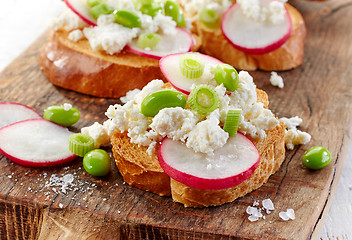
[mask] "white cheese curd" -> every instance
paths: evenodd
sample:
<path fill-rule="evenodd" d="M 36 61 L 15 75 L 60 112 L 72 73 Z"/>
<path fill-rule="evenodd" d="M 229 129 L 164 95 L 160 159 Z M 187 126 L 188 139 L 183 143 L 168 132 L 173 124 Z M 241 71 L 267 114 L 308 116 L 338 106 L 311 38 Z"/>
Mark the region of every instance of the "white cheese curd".
<path fill-rule="evenodd" d="M 82 31 L 78 29 L 75 29 L 77 30 L 73 30 L 72 33 L 71 31 L 68 37 L 71 40 L 75 42 L 77 42 L 83 38 L 83 36 L 84 36 Z"/>
<path fill-rule="evenodd" d="M 274 24 L 278 24 L 285 20 L 285 11 L 284 2 L 287 2 L 285 1 L 270 1 L 270 4 L 268 1 L 252 0 L 237 0 L 237 2 L 240 6 L 243 13 L 246 17 L 255 20 L 253 21 L 262 22 L 269 21 Z"/>
<path fill-rule="evenodd" d="M 270 110 L 264 108 L 263 103 L 257 103 L 256 87 L 251 76 L 245 71 L 239 72 L 239 85 L 238 89 L 229 95 L 223 85 L 219 85 L 214 88 L 218 95 L 220 101 L 219 108 L 206 117 L 200 115 L 191 109 L 184 109 L 179 107 L 173 108 L 164 108 L 153 118 L 145 117 L 141 112 L 141 104 L 144 98 L 152 93 L 163 89 L 164 83 L 160 80 L 154 80 L 149 83 L 141 90 L 135 90 L 129 93 L 123 99 L 126 103 L 122 106 L 118 104 L 109 107 L 105 115 L 109 118 L 104 124 L 110 136 L 117 131 L 123 132 L 127 131 L 127 135 L 131 138 L 131 142 L 144 146 L 148 146 L 148 153 L 152 155 L 159 141 L 164 137 L 185 142 L 187 147 L 192 149 L 196 152 L 211 154 L 216 150 L 224 146 L 230 136 L 221 127 L 225 121 L 228 109 L 241 108 L 243 114 L 240 119 L 239 130 L 245 134 L 249 134 L 253 137 L 258 137 L 262 138 L 266 136 L 265 131 L 276 127 L 279 122 L 274 116 Z"/>
<path fill-rule="evenodd" d="M 99 122 L 95 122 L 94 124 L 88 127 L 85 127 L 81 129 L 81 133 L 84 134 L 88 135 L 93 138 L 94 142 L 94 148 L 99 148 L 100 146 L 104 146 L 109 144 L 110 140 L 106 126 L 102 126 L 104 125 L 97 123 Z"/>
<path fill-rule="evenodd" d="M 283 88 L 284 86 L 283 78 L 280 76 L 275 72 L 271 72 L 270 82 L 272 85 L 273 86 L 280 87 L 278 88 Z"/>
<path fill-rule="evenodd" d="M 158 114 L 154 117 L 150 126 L 154 131 L 159 133 L 161 136 L 170 138 L 174 140 L 179 140 L 184 142 L 187 137 L 189 132 L 194 128 L 196 124 L 199 120 L 197 116 L 191 111 L 180 107 L 174 108 L 167 108 L 160 110 Z"/>
<path fill-rule="evenodd" d="M 153 19 L 150 15 L 139 14 L 140 17 L 142 22 L 141 27 L 141 33 L 152 33 L 160 31 L 160 32 L 165 34 L 166 35 L 176 36 L 176 22 L 172 20 L 172 17 L 163 15 L 164 14 L 158 13 Z"/>
<path fill-rule="evenodd" d="M 230 135 L 222 129 L 219 125 L 220 121 L 219 120 L 220 115 L 218 110 L 216 110 L 210 114 L 206 120 L 199 122 L 191 132 L 189 132 L 188 137 L 186 144 L 187 148 L 192 148 L 196 152 L 200 152 L 204 153 L 211 154 L 217 149 L 225 145 Z"/>
<path fill-rule="evenodd" d="M 298 130 L 297 127 L 302 123 L 302 119 L 297 116 L 290 118 L 280 118 L 280 122 L 281 120 L 286 126 L 287 130 L 285 130 L 285 142 L 287 149 L 292 150 L 293 150 L 295 145 L 306 144 L 311 141 L 311 135 L 305 132 Z"/>
<path fill-rule="evenodd" d="M 281 121 L 285 124 L 287 129 L 291 129 L 295 128 L 296 129 L 303 121 L 300 117 L 296 116 L 294 117 L 288 118 L 284 117 L 280 118 L 280 122 Z"/>
<path fill-rule="evenodd" d="M 80 29 L 85 27 L 89 25 L 83 21 L 80 17 L 71 10 L 69 9 L 68 9 L 62 13 L 56 20 L 55 23 L 55 27 L 56 29 L 65 28 L 66 31 L 70 31 L 76 29 Z"/>
<path fill-rule="evenodd" d="M 98 26 L 94 27 L 87 27 L 83 29 L 83 33 L 88 40 L 92 49 L 95 51 L 103 50 L 109 54 L 112 55 L 121 51 L 132 39 L 136 37 L 140 29 L 136 28 L 128 28 L 121 26 L 123 25 L 116 24 L 111 21 L 113 17 L 112 15 L 101 15 L 98 19 Z"/>
<path fill-rule="evenodd" d="M 279 120 L 276 119 L 272 112 L 268 109 L 264 108 L 263 104 L 257 102 L 257 98 L 256 87 L 251 76 L 245 71 L 241 71 L 239 74 L 239 85 L 238 89 L 231 93 L 230 98 L 230 103 L 233 107 L 242 109 L 242 114 L 239 125 L 239 129 L 243 134 L 248 134 L 252 137 L 258 137 L 262 139 L 266 137 L 266 130 L 270 130 L 274 128 L 279 124 Z"/>
<path fill-rule="evenodd" d="M 140 92 L 142 90 L 137 89 L 133 89 L 135 90 L 131 90 L 126 93 L 126 96 L 121 97 L 120 100 L 123 103 L 127 103 L 129 101 L 133 100 L 136 94 Z"/>
<path fill-rule="evenodd" d="M 285 142 L 286 146 L 289 150 L 293 150 L 295 145 L 306 144 L 311 140 L 311 138 L 310 134 L 307 133 L 296 129 L 290 129 L 285 131 Z"/>
<path fill-rule="evenodd" d="M 180 0 L 181 4 L 184 8 L 185 12 L 190 16 L 198 17 L 198 13 L 204 9 L 211 9 L 217 12 L 221 15 L 225 12 L 232 3 L 230 0 Z"/>
<path fill-rule="evenodd" d="M 122 106 L 118 104 L 109 107 L 106 113 L 106 115 L 109 119 L 106 124 L 108 127 L 108 134 L 110 135 L 116 132 L 117 128 L 121 132 L 127 131 L 127 135 L 131 138 L 131 142 L 143 146 L 148 146 L 154 142 L 158 142 L 162 139 L 161 135 L 150 129 L 150 124 L 152 123 L 152 119 L 145 117 L 140 111 L 140 107 L 141 103 L 146 96 L 156 91 L 161 90 L 164 84 L 162 80 L 153 80 L 144 87 L 141 91 L 134 95 L 134 99 L 132 99 Z"/>

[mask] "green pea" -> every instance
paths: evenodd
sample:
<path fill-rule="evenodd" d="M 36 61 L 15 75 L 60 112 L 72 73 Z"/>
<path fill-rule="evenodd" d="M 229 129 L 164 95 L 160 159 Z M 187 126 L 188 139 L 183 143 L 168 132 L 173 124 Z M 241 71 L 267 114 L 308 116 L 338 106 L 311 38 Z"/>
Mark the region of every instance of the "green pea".
<path fill-rule="evenodd" d="M 302 164 L 307 168 L 315 170 L 320 169 L 330 164 L 331 160 L 331 155 L 329 151 L 325 148 L 320 146 L 316 146 L 312 147 L 306 151 L 302 158 Z"/>
<path fill-rule="evenodd" d="M 175 21 L 177 26 L 180 27 L 185 27 L 185 20 L 183 12 L 181 8 L 177 3 L 173 1 L 167 0 L 164 5 L 164 11 L 166 16 L 170 16 Z"/>
<path fill-rule="evenodd" d="M 162 11 L 162 7 L 158 4 L 157 3 L 153 3 L 151 4 L 145 4 L 140 7 L 140 11 L 144 14 L 148 15 L 152 17 L 155 17 L 158 13 Z"/>
<path fill-rule="evenodd" d="M 141 106 L 141 113 L 146 116 L 149 117 L 153 117 L 158 114 L 159 111 L 164 108 L 180 107 L 184 108 L 186 104 L 187 101 L 185 97 L 182 93 L 175 90 L 161 90 L 156 92 L 155 92 L 148 95 L 143 99 Z"/>
<path fill-rule="evenodd" d="M 218 64 L 215 69 L 214 78 L 218 85 L 223 84 L 226 89 L 230 91 L 234 91 L 238 88 L 239 80 L 238 74 L 236 70 L 231 65 L 225 64 Z"/>
<path fill-rule="evenodd" d="M 211 28 L 215 28 L 219 27 L 221 22 L 219 14 L 215 11 L 211 9 L 205 9 L 200 12 L 199 17 L 200 20 L 206 27 Z"/>
<path fill-rule="evenodd" d="M 110 172 L 111 168 L 111 162 L 109 154 L 105 151 L 101 149 L 95 149 L 91 151 L 87 153 L 86 153 L 83 159 L 83 166 L 86 171 L 90 174 L 96 176 L 105 176 Z"/>
<path fill-rule="evenodd" d="M 95 5 L 92 2 L 93 6 L 92 6 L 89 11 L 92 16 L 96 19 L 101 15 L 107 15 L 113 13 L 114 10 L 110 7 L 107 5 L 103 3 L 99 3 Z"/>
<path fill-rule="evenodd" d="M 80 114 L 78 110 L 77 109 L 73 107 L 67 110 L 65 110 L 64 106 L 54 105 L 55 106 L 51 106 L 44 111 L 44 116 L 43 114 L 44 119 L 48 120 L 63 126 L 67 127 L 71 126 L 77 122 L 80 118 Z"/>
<path fill-rule="evenodd" d="M 140 27 L 141 25 L 141 20 L 138 15 L 135 14 L 135 13 L 125 10 L 120 10 L 115 12 L 114 13 L 115 17 L 115 21 L 123 26 L 124 26 L 128 28 L 133 28 Z"/>
<path fill-rule="evenodd" d="M 143 49 L 147 48 L 154 49 L 157 45 L 161 39 L 161 35 L 160 35 L 156 33 L 144 33 L 140 35 L 137 41 L 137 46 Z"/>

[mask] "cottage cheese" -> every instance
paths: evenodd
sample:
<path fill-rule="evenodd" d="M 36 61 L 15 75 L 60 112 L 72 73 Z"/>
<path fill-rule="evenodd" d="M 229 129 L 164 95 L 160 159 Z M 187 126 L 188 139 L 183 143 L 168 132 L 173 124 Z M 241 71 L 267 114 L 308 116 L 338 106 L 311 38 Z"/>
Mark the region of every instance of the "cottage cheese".
<path fill-rule="evenodd" d="M 81 129 L 81 133 L 84 134 L 88 135 L 93 138 L 94 142 L 94 148 L 98 148 L 101 146 L 108 145 L 110 141 L 110 136 L 109 138 L 108 132 L 106 126 L 104 126 L 100 124 L 97 122 L 94 123 L 94 124 L 88 127 L 85 127 Z"/>
<path fill-rule="evenodd" d="M 203 10 L 204 9 L 211 9 L 216 11 L 221 15 L 223 14 L 232 3 L 230 0 L 182 0 L 180 1 L 186 13 L 191 16 L 197 16 L 199 12 Z"/>
<path fill-rule="evenodd" d="M 152 154 L 160 141 L 165 137 L 185 142 L 187 147 L 191 148 L 196 152 L 211 154 L 217 149 L 225 145 L 229 137 L 228 133 L 221 128 L 225 121 L 227 110 L 235 108 L 241 108 L 243 114 L 240 120 L 239 129 L 242 133 L 251 135 L 253 137 L 264 138 L 266 135 L 265 131 L 276 127 L 279 122 L 274 116 L 270 110 L 264 108 L 263 103 L 257 103 L 256 87 L 251 76 L 245 71 L 239 72 L 239 85 L 238 89 L 229 95 L 223 85 L 215 87 L 215 91 L 218 93 L 220 101 L 219 108 L 206 117 L 200 115 L 196 112 L 190 109 L 184 109 L 179 107 L 162 109 L 154 118 L 145 117 L 140 111 L 143 99 L 148 95 L 159 90 L 163 89 L 164 83 L 160 80 L 154 80 L 149 83 L 141 90 L 135 90 L 128 93 L 124 99 L 125 105 L 116 104 L 109 107 L 105 115 L 110 119 L 104 122 L 102 131 L 106 131 L 107 135 L 111 135 L 117 131 L 122 132 L 127 132 L 131 142 L 139 145 L 148 147 L 148 153 Z"/>
<path fill-rule="evenodd" d="M 239 74 L 239 85 L 238 89 L 231 93 L 230 98 L 230 103 L 233 107 L 242 109 L 242 114 L 239 125 L 239 129 L 243 134 L 248 134 L 252 137 L 261 139 L 266 137 L 266 131 L 274 128 L 280 123 L 275 117 L 273 113 L 268 109 L 264 108 L 263 104 L 257 102 L 257 98 L 256 87 L 251 76 L 245 71 L 241 71 Z"/>
<path fill-rule="evenodd" d="M 105 0 L 104 2 L 115 9 L 122 9 L 135 12 L 141 19 L 141 28 L 127 28 L 115 22 L 113 15 L 101 15 L 97 20 L 97 26 L 88 26 L 83 20 L 70 10 L 67 11 L 56 20 L 56 29 L 63 28 L 70 33 L 68 38 L 76 42 L 84 37 L 89 41 L 91 48 L 95 51 L 104 51 L 111 55 L 118 53 L 129 43 L 140 34 L 145 33 L 150 33 L 159 32 L 171 36 L 176 35 L 176 24 L 171 17 L 158 13 L 153 19 L 150 15 L 145 15 L 135 9 L 133 1 L 122 0 L 118 1 L 114 0 Z M 78 30 L 83 29 L 83 36 Z"/>
<path fill-rule="evenodd" d="M 199 119 L 193 112 L 187 109 L 184 109 L 180 107 L 174 108 L 167 108 L 163 109 L 154 117 L 150 126 L 154 131 L 159 133 L 161 136 L 171 138 L 174 140 L 179 140 L 185 142 L 186 138 L 187 138 L 189 133 L 194 129 Z"/>
<path fill-rule="evenodd" d="M 280 76 L 275 72 L 271 72 L 270 83 L 274 86 L 276 86 L 280 88 L 283 88 L 284 86 L 283 78 Z"/>
<path fill-rule="evenodd" d="M 287 129 L 285 131 L 285 142 L 287 149 L 292 150 L 293 150 L 295 145 L 306 144 L 311 140 L 311 136 L 307 133 L 299 130 L 296 128 L 302 123 L 302 119 L 297 116 L 296 117 L 290 118 L 280 118 L 280 122 L 281 121 L 285 124 Z"/>
<path fill-rule="evenodd" d="M 68 9 L 62 13 L 56 20 L 55 23 L 56 29 L 64 28 L 67 31 L 71 31 L 75 29 L 81 29 L 88 26 L 80 17 L 71 10 L 69 9 Z"/>
<path fill-rule="evenodd" d="M 139 33 L 140 29 L 136 28 L 132 28 L 132 29 L 124 27 L 122 25 L 114 23 L 114 17 L 111 15 L 101 15 L 98 19 L 98 26 L 94 27 L 87 27 L 83 29 L 84 36 L 88 39 L 91 47 L 94 51 L 98 51 L 103 50 L 107 52 L 108 54 L 112 55 L 121 51 L 125 47 L 127 43 L 131 42 L 133 38 L 137 37 L 138 33 Z"/>
<path fill-rule="evenodd" d="M 217 111 L 212 112 L 207 119 L 198 123 L 193 130 L 189 133 L 186 145 L 188 148 L 192 148 L 196 152 L 200 152 L 208 154 L 213 154 L 214 150 L 218 149 L 224 146 L 227 141 L 230 135 L 222 129 L 219 125 L 220 121 L 219 120 L 220 115 L 218 109 Z"/>
<path fill-rule="evenodd" d="M 285 17 L 285 13 L 284 2 L 287 2 L 285 1 L 269 1 L 271 2 L 256 0 L 237 0 L 237 2 L 240 6 L 243 13 L 247 18 L 250 18 L 254 20 L 254 21 L 261 22 L 269 21 L 274 24 L 278 24 L 282 22 L 283 21 Z"/>
<path fill-rule="evenodd" d="M 82 31 L 78 29 L 75 30 L 72 31 L 72 33 L 71 31 L 68 37 L 71 40 L 75 42 L 77 42 L 83 38 L 84 36 Z"/>

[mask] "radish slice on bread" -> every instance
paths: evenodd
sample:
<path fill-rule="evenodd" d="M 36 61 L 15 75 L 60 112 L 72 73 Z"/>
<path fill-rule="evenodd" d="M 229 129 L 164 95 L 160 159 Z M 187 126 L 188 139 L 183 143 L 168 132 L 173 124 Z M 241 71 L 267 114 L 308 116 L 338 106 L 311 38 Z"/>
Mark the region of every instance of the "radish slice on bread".
<path fill-rule="evenodd" d="M 186 147 L 185 143 L 166 138 L 162 141 L 158 151 L 158 156 L 159 162 L 165 173 L 175 180 L 191 187 L 208 190 L 215 190 L 226 189 L 238 185 L 250 177 L 257 167 L 260 161 L 260 157 L 257 149 L 253 143 L 248 138 L 239 132 L 235 137 L 230 137 L 225 145 L 221 148 L 214 151 L 214 155 L 207 155 L 203 153 L 196 153 L 191 149 Z"/>
<path fill-rule="evenodd" d="M 4 102 L 0 103 L 0 128 L 11 124 L 17 122 L 29 119 L 41 119 L 42 117 L 40 114 L 31 108 L 27 106 L 21 104 L 15 103 L 11 103 Z"/>
<path fill-rule="evenodd" d="M 268 20 L 266 21 L 257 21 L 246 16 L 241 9 L 240 4 L 234 3 L 225 13 L 222 19 L 222 26 L 221 24 L 222 31 L 226 39 L 237 49 L 249 54 L 264 54 L 276 50 L 288 40 L 291 34 L 292 28 L 292 22 L 289 13 L 286 8 L 284 8 L 285 12 L 284 19 L 278 23 L 273 23 Z M 268 0 L 263 3 L 268 3 L 273 2 Z"/>
<path fill-rule="evenodd" d="M 30 166 L 35 167 L 56 165 L 70 161 L 77 157 L 69 151 L 69 143 L 68 138 L 72 133 L 66 128 L 46 120 L 42 119 L 33 119 L 31 120 L 26 120 L 9 125 L 0 129 L 0 151 L 7 157 L 14 162 L 24 166 Z"/>
<path fill-rule="evenodd" d="M 159 60 L 159 65 L 161 70 L 165 77 L 175 89 L 185 94 L 190 94 L 191 90 L 193 84 L 203 84 L 201 83 L 207 84 L 208 79 L 202 82 L 203 76 L 197 79 L 192 79 L 187 77 L 183 75 L 180 69 L 179 64 L 180 57 L 184 55 L 183 53 L 168 55 Z M 188 53 L 186 54 L 191 54 L 196 56 L 200 58 L 204 63 L 205 69 L 209 68 L 209 65 L 215 66 L 222 63 L 221 61 L 213 57 L 199 53 L 195 52 Z"/>
<path fill-rule="evenodd" d="M 75 13 L 85 22 L 90 25 L 95 26 L 97 25 L 97 21 L 96 20 L 90 13 L 89 8 L 86 2 L 88 1 L 86 0 L 64 0 L 67 6 Z"/>
<path fill-rule="evenodd" d="M 193 39 L 190 33 L 185 30 L 181 28 L 176 28 L 176 35 L 164 35 L 166 34 L 161 35 L 161 39 L 154 49 L 144 49 L 137 46 L 137 38 L 127 45 L 127 49 L 134 54 L 149 58 L 158 59 L 158 60 L 164 56 L 171 54 L 179 53 L 183 53 L 191 51 L 194 45 Z"/>

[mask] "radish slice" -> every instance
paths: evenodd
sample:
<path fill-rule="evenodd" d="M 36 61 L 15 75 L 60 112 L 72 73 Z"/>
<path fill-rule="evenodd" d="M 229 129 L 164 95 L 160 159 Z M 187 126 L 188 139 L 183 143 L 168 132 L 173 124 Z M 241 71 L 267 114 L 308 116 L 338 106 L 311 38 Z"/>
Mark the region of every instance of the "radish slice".
<path fill-rule="evenodd" d="M 292 29 L 292 24 L 290 16 L 286 8 L 285 9 L 286 14 L 284 19 L 281 23 L 275 24 L 268 21 L 262 22 L 251 19 L 244 15 L 239 4 L 234 3 L 225 13 L 222 19 L 222 31 L 225 37 L 233 46 L 239 50 L 249 54 L 264 54 L 275 50 L 285 43 L 289 39 Z M 266 1 L 270 3 L 272 1 Z"/>
<path fill-rule="evenodd" d="M 15 123 L 0 129 L 0 151 L 7 157 L 16 163 L 25 166 L 51 166 L 67 162 L 77 157 L 69 151 L 69 143 L 68 138 L 72 133 L 66 128 L 46 120 L 42 119 L 34 119 L 32 120 L 27 120 Z"/>
<path fill-rule="evenodd" d="M 29 119 L 41 119 L 42 117 L 40 114 L 31 108 L 27 106 L 21 104 L 15 103 L 10 103 L 2 102 L 4 103 L 0 103 L 0 128 L 11 124 L 17 122 Z"/>
<path fill-rule="evenodd" d="M 90 14 L 89 9 L 89 8 L 86 3 L 86 0 L 64 0 L 67 6 L 75 13 L 84 21 L 88 24 L 91 25 L 96 26 L 97 24 L 97 22 L 95 18 Z"/>
<path fill-rule="evenodd" d="M 214 151 L 214 155 L 207 155 L 203 153 L 196 153 L 191 149 L 186 147 L 185 143 L 166 138 L 162 141 L 158 151 L 158 156 L 160 165 L 166 173 L 173 179 L 191 187 L 208 190 L 217 190 L 229 188 L 237 185 L 249 178 L 257 167 L 260 161 L 260 157 L 257 149 L 253 143 L 246 137 L 239 132 L 235 137 L 230 137 L 225 145 L 221 148 Z"/>
<path fill-rule="evenodd" d="M 187 54 L 195 54 L 204 61 L 205 67 L 205 72 L 201 78 L 195 79 L 191 79 L 186 77 L 181 73 L 179 65 L 179 58 L 185 53 L 175 54 L 169 55 L 164 57 L 159 61 L 159 65 L 162 72 L 166 78 L 174 88 L 178 90 L 187 95 L 191 92 L 191 88 L 193 84 L 208 84 L 209 82 L 209 76 L 206 72 L 210 65 L 215 66 L 222 63 L 221 61 L 217 59 L 210 56 L 194 52 Z M 214 78 L 211 75 L 210 78 Z"/>
<path fill-rule="evenodd" d="M 150 58 L 159 59 L 158 60 L 164 56 L 171 54 L 188 52 L 192 50 L 194 44 L 193 39 L 190 33 L 185 30 L 181 28 L 176 28 L 176 35 L 162 35 L 161 39 L 157 45 L 153 50 L 149 50 L 141 48 L 137 46 L 137 38 L 127 45 L 127 49 L 134 54 Z"/>

